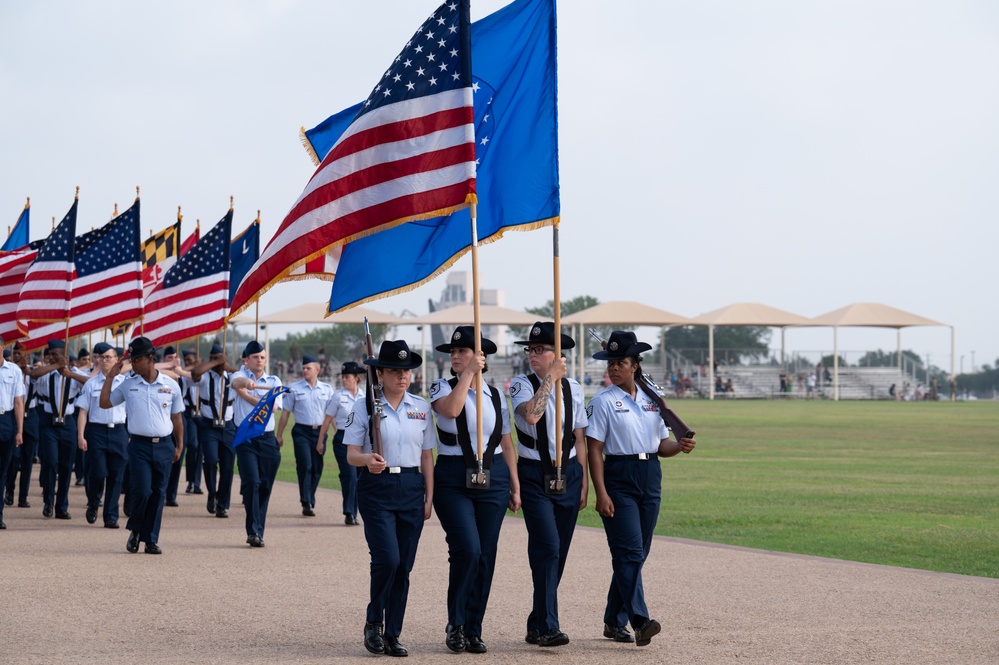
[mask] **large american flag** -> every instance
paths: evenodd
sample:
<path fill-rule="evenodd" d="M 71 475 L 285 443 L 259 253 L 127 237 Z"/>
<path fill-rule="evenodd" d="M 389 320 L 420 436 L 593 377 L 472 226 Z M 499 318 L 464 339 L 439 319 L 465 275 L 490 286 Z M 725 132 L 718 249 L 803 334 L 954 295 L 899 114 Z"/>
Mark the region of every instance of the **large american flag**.
<path fill-rule="evenodd" d="M 231 208 L 224 217 L 168 270 L 162 282 L 146 301 L 144 322 L 139 333 L 147 337 L 156 345 L 164 345 L 215 332 L 224 327 L 228 309 L 231 225 L 233 214 Z"/>
<path fill-rule="evenodd" d="M 27 334 L 29 321 L 66 321 L 70 316 L 70 305 L 75 254 L 75 241 L 78 200 L 74 200 L 72 207 L 57 227 L 45 241 L 27 272 L 19 296 L 17 319 L 19 328 Z"/>
<path fill-rule="evenodd" d="M 453 212 L 475 201 L 475 147 L 468 0 L 449 0 L 430 16 L 407 43 L 365 101 L 355 119 L 326 156 L 259 259 L 237 289 L 230 316 L 238 314 L 272 286 L 300 266 L 357 237 L 365 236 L 406 221 L 435 217 Z"/>
<path fill-rule="evenodd" d="M 37 249 L 26 247 L 19 250 L 0 253 L 0 335 L 7 344 L 25 335 L 17 326 L 16 318 L 20 292 L 28 270 L 37 255 Z"/>

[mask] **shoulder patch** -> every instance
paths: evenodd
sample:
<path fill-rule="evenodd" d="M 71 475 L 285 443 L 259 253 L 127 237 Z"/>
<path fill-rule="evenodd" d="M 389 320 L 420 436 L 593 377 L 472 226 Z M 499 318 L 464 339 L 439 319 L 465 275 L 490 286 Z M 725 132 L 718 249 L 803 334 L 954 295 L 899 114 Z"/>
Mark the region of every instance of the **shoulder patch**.
<path fill-rule="evenodd" d="M 592 401 L 586 408 L 586 414 L 588 418 L 591 418 L 593 413 L 594 405 L 593 407 Z"/>
<path fill-rule="evenodd" d="M 430 396 L 433 397 L 439 393 L 442 388 L 441 381 L 435 381 L 432 385 L 430 389 Z"/>
<path fill-rule="evenodd" d="M 354 420 L 355 412 L 351 411 L 348 417 L 344 428 L 349 427 L 353 424 Z"/>
<path fill-rule="evenodd" d="M 518 382 L 514 382 L 516 383 L 511 384 L 510 391 L 510 396 L 512 397 L 518 394 L 522 388 L 522 384 Z"/>

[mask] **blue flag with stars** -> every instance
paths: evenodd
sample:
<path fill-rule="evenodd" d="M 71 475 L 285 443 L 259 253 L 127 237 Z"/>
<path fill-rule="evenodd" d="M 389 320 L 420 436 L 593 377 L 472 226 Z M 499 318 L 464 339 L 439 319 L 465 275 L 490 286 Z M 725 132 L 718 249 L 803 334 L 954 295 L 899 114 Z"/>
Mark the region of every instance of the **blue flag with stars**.
<path fill-rule="evenodd" d="M 273 414 L 274 402 L 279 395 L 290 392 L 289 388 L 282 386 L 278 386 L 271 389 L 252 409 L 244 421 L 240 423 L 235 434 L 232 445 L 234 449 L 246 441 L 264 433 L 269 419 Z"/>
<path fill-rule="evenodd" d="M 560 213 L 557 124 L 556 27 L 554 0 L 518 0 L 471 25 L 472 61 L 476 136 L 477 224 L 481 244 L 497 240 L 508 230 L 533 230 L 557 221 Z M 443 272 L 471 248 L 469 210 L 463 210 L 445 217 L 412 222 L 350 242 L 344 247 L 333 284 L 328 311 L 333 312 L 414 288 Z M 323 157 L 349 123 L 359 105 L 332 116 L 304 135 L 317 155 Z"/>

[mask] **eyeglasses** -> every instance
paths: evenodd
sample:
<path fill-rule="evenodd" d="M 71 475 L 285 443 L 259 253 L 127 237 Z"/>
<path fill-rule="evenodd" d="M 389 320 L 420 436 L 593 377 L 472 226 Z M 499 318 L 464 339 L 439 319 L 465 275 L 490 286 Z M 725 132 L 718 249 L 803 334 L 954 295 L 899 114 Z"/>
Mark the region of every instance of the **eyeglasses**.
<path fill-rule="evenodd" d="M 103 354 L 94 357 L 100 360 L 117 360 L 117 355 Z"/>
<path fill-rule="evenodd" d="M 526 355 L 536 354 L 534 355 L 541 355 L 547 352 L 554 352 L 555 349 L 553 347 L 543 346 L 529 346 L 524 349 Z"/>

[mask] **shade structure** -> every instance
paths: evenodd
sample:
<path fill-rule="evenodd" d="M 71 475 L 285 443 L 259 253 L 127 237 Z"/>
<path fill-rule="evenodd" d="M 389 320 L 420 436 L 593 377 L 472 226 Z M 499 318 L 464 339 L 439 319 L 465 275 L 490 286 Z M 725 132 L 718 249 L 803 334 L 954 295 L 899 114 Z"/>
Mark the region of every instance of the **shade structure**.
<path fill-rule="evenodd" d="M 955 344 L 953 327 L 900 309 L 877 303 L 855 303 L 814 318 L 806 326 L 831 326 L 834 332 L 833 367 L 833 388 L 834 400 L 839 400 L 838 361 L 838 327 L 876 327 L 893 328 L 897 330 L 897 353 L 899 372 L 902 368 L 901 357 L 901 329 L 906 327 L 921 326 L 936 326 L 951 327 L 951 376 L 954 377 L 954 366 Z M 954 399 L 953 390 L 950 397 Z"/>
<path fill-rule="evenodd" d="M 608 325 L 617 324 L 639 326 L 669 326 L 688 325 L 693 322 L 687 317 L 640 303 L 625 301 L 614 301 L 600 304 L 590 308 L 576 312 L 561 319 L 562 325 Z"/>
<path fill-rule="evenodd" d="M 410 323 L 411 320 L 362 307 L 357 307 L 326 317 L 326 303 L 311 303 L 268 314 L 262 314 L 258 319 L 253 316 L 242 315 L 231 320 L 234 324 L 252 324 L 256 322 L 264 324 L 298 324 L 319 323 L 342 324 L 356 324 L 363 323 L 366 317 L 371 324 L 397 325 Z"/>
<path fill-rule="evenodd" d="M 474 314 L 472 305 L 463 305 L 439 310 L 425 315 L 402 320 L 403 323 L 414 325 L 469 325 L 473 323 Z M 539 320 L 551 320 L 550 317 L 540 317 L 536 315 L 499 306 L 480 305 L 480 324 L 485 325 L 512 325 L 517 326 L 530 325 Z"/>
<path fill-rule="evenodd" d="M 714 398 L 714 348 L 713 339 L 714 327 L 718 325 L 781 327 L 781 358 L 784 363 L 784 329 L 789 326 L 810 325 L 810 319 L 796 314 L 758 303 L 736 303 L 701 315 L 693 319 L 694 324 L 708 325 L 709 335 L 709 352 L 710 360 L 708 367 L 709 400 Z"/>

